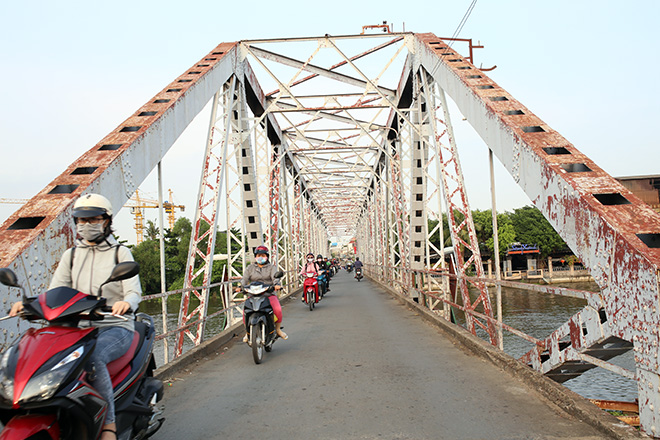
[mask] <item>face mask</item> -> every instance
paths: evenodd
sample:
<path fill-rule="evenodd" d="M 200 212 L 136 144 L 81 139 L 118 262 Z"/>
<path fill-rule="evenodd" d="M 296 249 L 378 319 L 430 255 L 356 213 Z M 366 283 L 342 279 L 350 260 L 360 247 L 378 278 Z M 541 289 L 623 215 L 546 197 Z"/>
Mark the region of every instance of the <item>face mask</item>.
<path fill-rule="evenodd" d="M 78 235 L 79 235 L 85 240 L 93 243 L 100 239 L 104 236 L 104 226 L 103 222 L 98 224 L 84 223 L 78 223 L 76 226 Z"/>
<path fill-rule="evenodd" d="M 309 262 L 313 262 L 314 261 L 313 258 L 308 258 L 307 261 Z"/>
<path fill-rule="evenodd" d="M 257 264 L 265 264 L 267 262 L 268 258 L 266 257 L 256 257 L 256 260 Z"/>

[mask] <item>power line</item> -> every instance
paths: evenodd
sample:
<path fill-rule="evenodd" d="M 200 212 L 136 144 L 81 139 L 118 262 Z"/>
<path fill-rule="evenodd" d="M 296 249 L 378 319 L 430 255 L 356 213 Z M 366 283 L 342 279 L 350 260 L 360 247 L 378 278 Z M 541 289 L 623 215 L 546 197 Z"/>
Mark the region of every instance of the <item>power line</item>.
<path fill-rule="evenodd" d="M 467 21 L 470 15 L 476 4 L 477 0 L 473 0 L 453 34 L 451 38 L 453 39 L 458 37 L 463 27 Z M 449 47 L 451 47 L 454 41 L 450 41 Z"/>

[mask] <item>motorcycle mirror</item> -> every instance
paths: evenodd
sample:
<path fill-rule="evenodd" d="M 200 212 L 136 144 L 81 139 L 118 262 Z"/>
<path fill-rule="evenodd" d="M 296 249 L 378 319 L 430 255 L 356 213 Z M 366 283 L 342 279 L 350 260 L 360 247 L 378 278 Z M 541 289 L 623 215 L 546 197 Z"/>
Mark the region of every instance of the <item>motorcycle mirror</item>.
<path fill-rule="evenodd" d="M 105 284 L 110 282 L 126 280 L 135 276 L 139 273 L 139 266 L 137 262 L 133 261 L 126 261 L 118 264 L 114 267 L 109 278 L 103 283 Z"/>
<path fill-rule="evenodd" d="M 118 264 L 114 267 L 109 277 L 99 288 L 98 296 L 101 296 L 101 291 L 103 286 L 111 282 L 126 280 L 135 276 L 139 273 L 139 266 L 137 262 L 133 261 L 126 261 Z"/>
<path fill-rule="evenodd" d="M 17 275 L 10 269 L 6 268 L 2 268 L 0 271 L 0 283 L 7 286 L 12 287 L 22 287 L 18 283 Z"/>
<path fill-rule="evenodd" d="M 282 270 L 278 271 L 274 274 L 274 278 L 282 278 L 284 274 Z"/>

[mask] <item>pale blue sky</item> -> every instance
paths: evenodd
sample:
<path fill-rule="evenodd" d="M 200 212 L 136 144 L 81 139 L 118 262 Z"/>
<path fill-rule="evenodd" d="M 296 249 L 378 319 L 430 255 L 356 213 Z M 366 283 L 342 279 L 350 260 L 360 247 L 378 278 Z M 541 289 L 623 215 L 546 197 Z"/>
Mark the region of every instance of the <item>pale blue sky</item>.
<path fill-rule="evenodd" d="M 359 33 L 362 26 L 388 20 L 399 31 L 432 32 L 439 36 L 452 36 L 472 0 L 401 2 L 388 1 L 362 2 L 339 0 L 330 2 L 286 1 L 261 2 L 174 1 L 26 1 L 5 3 L 0 20 L 0 39 L 2 99 L 0 106 L 0 151 L 5 157 L 0 178 L 0 198 L 28 198 L 37 193 L 69 165 L 161 89 L 219 43 L 244 39 L 351 34 Z M 660 114 L 656 77 L 660 70 L 659 35 L 660 1 L 598 1 L 560 0 L 550 1 L 479 0 L 459 36 L 482 41 L 486 48 L 476 51 L 475 62 L 485 67 L 498 66 L 489 76 L 613 176 L 660 174 L 660 156 L 656 131 Z M 489 208 L 488 183 L 483 177 L 487 164 L 487 149 L 463 127 L 457 134 L 472 208 Z M 178 170 L 165 162 L 166 187 L 173 187 L 178 202 L 188 205 L 186 214 L 191 217 L 200 170 Z M 498 205 L 507 210 L 529 203 L 501 169 L 498 173 Z M 197 150 L 178 153 L 192 164 L 201 163 L 203 139 Z M 134 240 L 128 217 L 120 221 L 120 235 Z M 0 204 L 0 220 L 4 220 L 17 206 Z M 157 191 L 154 183 L 147 191 Z"/>

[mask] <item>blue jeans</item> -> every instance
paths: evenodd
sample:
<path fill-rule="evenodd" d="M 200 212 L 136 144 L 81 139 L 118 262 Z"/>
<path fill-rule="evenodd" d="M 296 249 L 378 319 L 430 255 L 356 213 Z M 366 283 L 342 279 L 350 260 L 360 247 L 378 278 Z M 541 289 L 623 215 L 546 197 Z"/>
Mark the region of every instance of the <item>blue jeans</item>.
<path fill-rule="evenodd" d="M 111 379 L 107 368 L 107 364 L 119 358 L 126 353 L 132 344 L 133 336 L 133 332 L 127 329 L 120 327 L 105 327 L 100 330 L 95 349 L 91 357 L 91 361 L 95 366 L 96 375 L 95 380 L 90 382 L 99 393 L 108 403 L 108 412 L 106 416 L 105 424 L 115 423 L 114 393 Z"/>

